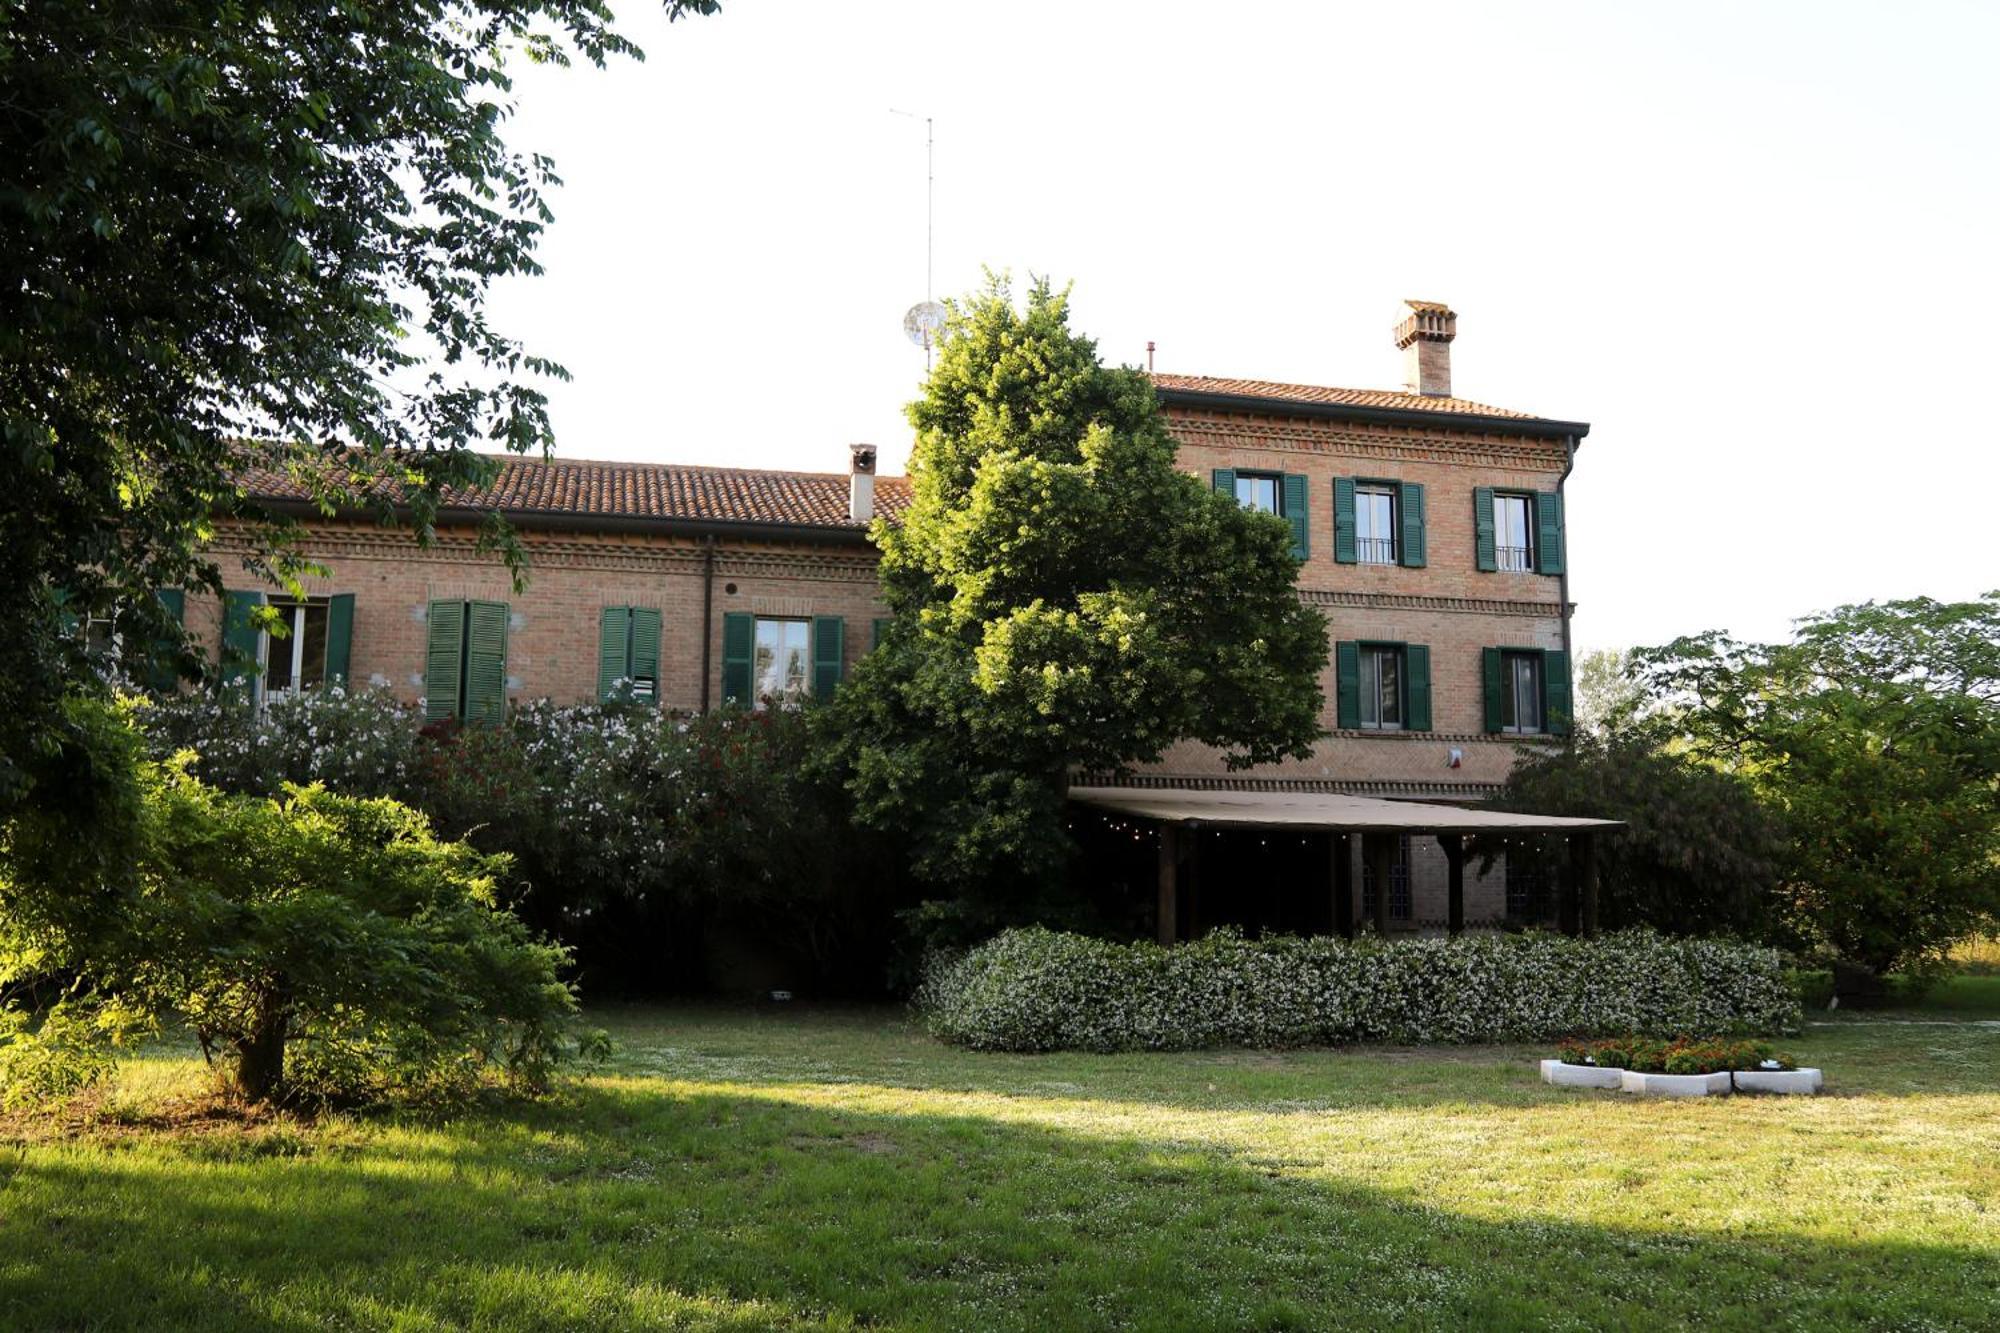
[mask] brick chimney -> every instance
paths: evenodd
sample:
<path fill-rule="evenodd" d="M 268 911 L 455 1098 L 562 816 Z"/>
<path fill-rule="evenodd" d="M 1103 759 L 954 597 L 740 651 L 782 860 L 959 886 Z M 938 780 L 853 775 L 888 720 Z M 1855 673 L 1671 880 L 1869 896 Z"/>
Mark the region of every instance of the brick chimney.
<path fill-rule="evenodd" d="M 1426 396 L 1451 397 L 1450 345 L 1455 337 L 1456 314 L 1442 303 L 1409 300 L 1404 303 L 1409 311 L 1395 329 L 1396 346 L 1405 352 L 1405 391 Z"/>
<path fill-rule="evenodd" d="M 874 490 L 876 459 L 876 448 L 873 444 L 858 443 L 850 445 L 851 459 L 850 486 L 850 518 L 858 523 L 871 521 L 875 513 Z"/>

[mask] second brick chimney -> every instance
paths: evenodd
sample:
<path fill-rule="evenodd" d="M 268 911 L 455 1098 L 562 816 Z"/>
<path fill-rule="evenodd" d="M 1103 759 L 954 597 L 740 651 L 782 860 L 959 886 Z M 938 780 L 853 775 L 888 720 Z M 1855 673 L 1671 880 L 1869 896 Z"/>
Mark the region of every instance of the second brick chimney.
<path fill-rule="evenodd" d="M 850 486 L 850 518 L 857 522 L 868 522 L 875 516 L 874 489 L 876 461 L 876 448 L 873 444 L 857 443 L 850 445 L 851 459 Z"/>
<path fill-rule="evenodd" d="M 1451 397 L 1450 345 L 1455 337 L 1456 313 L 1441 303 L 1408 299 L 1406 316 L 1395 328 L 1396 345 L 1405 352 L 1405 387 L 1408 392 L 1428 396 Z"/>

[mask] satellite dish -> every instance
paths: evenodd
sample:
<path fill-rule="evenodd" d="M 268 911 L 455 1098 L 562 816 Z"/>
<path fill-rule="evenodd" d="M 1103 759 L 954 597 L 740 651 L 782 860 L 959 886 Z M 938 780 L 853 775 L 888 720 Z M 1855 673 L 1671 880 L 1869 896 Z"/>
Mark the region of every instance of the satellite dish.
<path fill-rule="evenodd" d="M 912 306 L 904 317 L 903 328 L 911 342 L 928 350 L 938 342 L 937 336 L 946 323 L 946 311 L 941 304 L 931 301 L 925 301 Z"/>

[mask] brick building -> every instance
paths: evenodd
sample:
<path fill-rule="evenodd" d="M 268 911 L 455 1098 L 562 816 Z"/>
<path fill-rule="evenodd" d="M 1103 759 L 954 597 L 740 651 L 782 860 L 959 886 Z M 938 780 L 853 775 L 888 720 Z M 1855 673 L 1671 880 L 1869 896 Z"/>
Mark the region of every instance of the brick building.
<path fill-rule="evenodd" d="M 247 611 L 268 595 L 247 585 L 222 604 L 190 598 L 186 616 L 203 642 L 233 646 L 259 663 L 253 688 L 265 693 L 339 679 L 423 699 L 431 716 L 492 717 L 528 698 L 578 703 L 623 687 L 675 710 L 706 710 L 727 699 L 830 692 L 871 644 L 882 615 L 866 524 L 878 512 L 894 519 L 909 501 L 907 479 L 875 476 L 875 449 L 853 445 L 847 474 L 509 458 L 491 492 L 449 497 L 431 549 L 366 520 L 313 520 L 313 552 L 332 572 L 307 582 L 307 600 L 280 608 L 295 624 L 289 640 L 259 635 Z M 1184 467 L 1247 504 L 1279 513 L 1293 525 L 1301 597 L 1327 612 L 1333 644 L 1324 681 L 1326 734 L 1310 759 L 1231 774 L 1203 747 L 1184 746 L 1126 784 L 1139 787 L 1309 790 L 1394 798 L 1474 802 L 1498 789 L 1518 747 L 1560 732 L 1570 711 L 1562 489 L 1587 426 L 1468 402 L 1449 395 L 1455 315 L 1440 304 L 1413 302 L 1395 334 L 1409 367 L 1403 391 L 1354 390 L 1164 374 L 1154 376 Z M 1379 859 L 1351 846 L 1355 905 L 1372 912 L 1374 879 L 1387 867 L 1391 927 L 1444 923 L 1445 857 L 1430 838 L 1404 838 Z M 1471 921 L 1543 915 L 1549 896 L 1518 864 L 1467 884 L 1464 915 Z M 517 593 L 496 558 L 477 549 L 477 522 L 496 506 L 520 533 L 531 555 L 532 583 Z M 266 501 L 310 514 L 303 493 L 281 476 L 257 475 L 251 489 Z M 226 572 L 233 538 L 225 532 L 217 546 Z"/>

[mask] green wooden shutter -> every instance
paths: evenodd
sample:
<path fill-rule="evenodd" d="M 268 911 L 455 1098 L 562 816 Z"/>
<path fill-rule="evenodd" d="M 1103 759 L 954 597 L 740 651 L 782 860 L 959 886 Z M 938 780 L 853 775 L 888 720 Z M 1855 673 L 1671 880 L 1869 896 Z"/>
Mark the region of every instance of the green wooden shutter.
<path fill-rule="evenodd" d="M 893 622 L 893 618 L 877 618 L 872 621 L 872 629 L 871 650 L 879 648 L 888 634 Z"/>
<path fill-rule="evenodd" d="M 813 695 L 820 700 L 830 700 L 843 676 L 844 656 L 844 620 L 840 617 L 813 617 L 812 626 L 813 664 Z"/>
<path fill-rule="evenodd" d="M 1333 481 L 1334 509 L 1334 558 L 1337 563 L 1353 564 L 1357 562 L 1357 531 L 1355 481 L 1349 477 L 1336 477 Z"/>
<path fill-rule="evenodd" d="M 660 664 L 662 613 L 658 608 L 641 607 L 631 609 L 631 625 L 629 675 L 637 689 L 642 685 L 651 691 L 639 696 L 657 702 L 661 693 Z"/>
<path fill-rule="evenodd" d="M 222 681 L 224 689 L 249 702 L 255 698 L 261 630 L 255 619 L 256 610 L 265 603 L 265 594 L 260 591 L 224 591 L 222 635 Z"/>
<path fill-rule="evenodd" d="M 501 723 L 506 717 L 506 668 L 509 609 L 505 602 L 474 601 L 469 604 L 466 637 L 464 715 L 467 721 Z"/>
<path fill-rule="evenodd" d="M 1567 654 L 1559 651 L 1543 651 L 1542 656 L 1543 668 L 1542 672 L 1545 731 L 1555 735 L 1566 735 L 1570 733 L 1572 707 L 1570 675 Z"/>
<path fill-rule="evenodd" d="M 1483 648 L 1482 653 L 1482 686 L 1484 709 L 1484 730 L 1489 733 L 1500 733 L 1503 729 L 1503 665 L 1501 651 L 1497 648 Z"/>
<path fill-rule="evenodd" d="M 1341 641 L 1336 644 L 1336 722 L 1339 729 L 1354 729 L 1359 727 L 1359 643 L 1351 641 Z"/>
<path fill-rule="evenodd" d="M 324 680 L 327 684 L 346 687 L 350 684 L 352 642 L 355 598 L 353 594 L 334 594 L 329 599 Z"/>
<path fill-rule="evenodd" d="M 600 611 L 600 636 L 597 689 L 600 702 L 607 702 L 612 698 L 618 682 L 631 679 L 632 609 L 624 606 L 605 606 Z"/>
<path fill-rule="evenodd" d="M 1292 530 L 1292 551 L 1294 558 L 1304 562 L 1310 554 L 1309 525 L 1308 479 L 1304 474 L 1283 474 L 1282 489 L 1282 504 L 1284 515 Z"/>
<path fill-rule="evenodd" d="M 1560 574 L 1564 572 L 1564 559 L 1562 521 L 1562 495 L 1557 492 L 1540 492 L 1535 495 L 1537 530 L 1537 559 L 1539 572 L 1543 574 Z"/>
<path fill-rule="evenodd" d="M 1491 487 L 1479 487 L 1474 490 L 1476 553 L 1476 566 L 1478 570 L 1490 572 L 1498 570 L 1497 560 L 1494 491 Z"/>
<path fill-rule="evenodd" d="M 179 683 L 179 674 L 174 664 L 181 647 L 179 635 L 161 637 L 149 654 L 143 668 L 147 684 L 153 690 L 164 693 L 175 690 Z M 157 589 L 156 594 L 163 609 L 175 625 L 185 625 L 185 591 L 177 588 Z"/>
<path fill-rule="evenodd" d="M 1400 563 L 1406 567 L 1421 568 L 1427 564 L 1425 487 L 1418 483 L 1401 483 L 1399 497 L 1401 550 Z"/>
<path fill-rule="evenodd" d="M 427 616 L 428 626 L 425 665 L 425 716 L 428 722 L 459 717 L 461 713 L 466 614 L 466 603 L 460 600 L 430 601 Z"/>
<path fill-rule="evenodd" d="M 1431 731 L 1432 724 L 1430 653 L 1427 645 L 1407 644 L 1403 648 L 1405 689 L 1404 728 L 1413 731 Z"/>
<path fill-rule="evenodd" d="M 724 703 L 734 703 L 743 707 L 755 706 L 752 675 L 755 639 L 755 618 L 749 613 L 732 613 L 724 614 L 722 642 L 722 698 Z"/>
<path fill-rule="evenodd" d="M 1226 495 L 1234 502 L 1235 496 L 1235 486 L 1236 474 L 1234 469 L 1216 469 L 1211 472 L 1213 489 Z"/>

